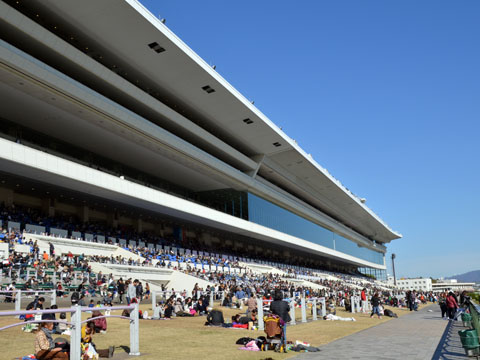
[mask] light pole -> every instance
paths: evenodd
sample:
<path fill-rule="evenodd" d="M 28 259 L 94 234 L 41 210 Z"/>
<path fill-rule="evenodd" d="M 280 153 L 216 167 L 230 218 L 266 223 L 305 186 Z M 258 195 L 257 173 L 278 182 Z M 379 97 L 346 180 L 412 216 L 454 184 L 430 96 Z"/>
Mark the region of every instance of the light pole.
<path fill-rule="evenodd" d="M 394 279 L 394 283 L 395 287 L 397 285 L 396 282 L 395 267 L 394 261 L 396 257 L 396 256 L 393 252 L 391 256 L 392 262 L 392 267 Z"/>

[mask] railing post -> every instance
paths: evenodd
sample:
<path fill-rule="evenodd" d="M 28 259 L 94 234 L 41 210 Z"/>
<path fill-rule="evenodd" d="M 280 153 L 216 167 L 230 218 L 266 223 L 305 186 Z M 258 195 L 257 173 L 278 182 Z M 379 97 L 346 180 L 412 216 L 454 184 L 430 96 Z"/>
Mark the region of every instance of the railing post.
<path fill-rule="evenodd" d="M 351 313 L 355 313 L 355 297 L 353 294 L 350 298 L 351 308 Z"/>
<path fill-rule="evenodd" d="M 263 304 L 262 299 L 258 298 L 257 299 L 257 306 L 258 324 L 258 330 L 264 330 L 264 326 L 263 309 Z"/>
<path fill-rule="evenodd" d="M 155 310 L 156 304 L 157 304 L 156 299 L 156 293 L 157 295 L 156 291 L 152 291 L 151 293 L 152 301 L 152 311 Z"/>
<path fill-rule="evenodd" d="M 54 269 L 52 277 L 52 282 L 55 287 L 56 283 L 56 272 Z"/>
<path fill-rule="evenodd" d="M 322 305 L 322 319 L 325 315 L 326 317 L 326 301 L 325 297 L 321 297 L 323 298 L 320 298 L 320 301 Z"/>
<path fill-rule="evenodd" d="M 19 289 L 18 291 L 17 289 L 15 300 L 15 310 L 17 311 L 21 311 L 21 292 L 23 292 Z"/>
<path fill-rule="evenodd" d="M 52 290 L 51 297 L 51 305 L 56 305 L 56 290 Z"/>
<path fill-rule="evenodd" d="M 131 320 L 130 325 L 130 351 L 129 355 L 132 356 L 138 356 L 140 355 L 139 348 L 139 305 L 140 304 L 136 303 L 134 305 L 134 309 L 131 311 L 130 316 Z"/>
<path fill-rule="evenodd" d="M 213 308 L 214 306 L 214 302 L 213 291 L 214 290 L 210 289 L 209 300 L 209 306 Z"/>
<path fill-rule="evenodd" d="M 301 299 L 301 307 L 302 323 L 306 323 L 307 322 L 306 305 L 305 296 L 303 295 Z"/>
<path fill-rule="evenodd" d="M 317 315 L 317 306 L 316 299 L 315 297 L 312 301 L 312 317 L 314 321 L 318 320 Z"/>
<path fill-rule="evenodd" d="M 223 304 L 225 297 L 225 291 L 224 289 L 221 293 L 221 306 L 223 306 Z"/>
<path fill-rule="evenodd" d="M 74 305 L 75 311 L 71 316 L 72 327 L 70 339 L 71 343 L 70 350 L 70 360 L 81 360 L 81 316 L 82 318 L 81 307 L 78 305 Z"/>
<path fill-rule="evenodd" d="M 290 302 L 290 314 L 291 320 L 289 324 L 292 325 L 296 325 L 295 312 L 295 303 L 294 299 L 291 299 Z"/>

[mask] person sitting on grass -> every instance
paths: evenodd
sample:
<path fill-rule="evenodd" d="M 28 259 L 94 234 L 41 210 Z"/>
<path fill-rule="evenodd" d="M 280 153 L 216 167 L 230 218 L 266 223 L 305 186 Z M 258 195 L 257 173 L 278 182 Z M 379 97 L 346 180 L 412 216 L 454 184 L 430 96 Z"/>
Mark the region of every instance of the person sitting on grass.
<path fill-rule="evenodd" d="M 35 355 L 36 359 L 41 360 L 55 360 L 68 359 L 69 358 L 68 354 L 62 351 L 62 348 L 58 347 L 55 347 L 54 341 L 52 337 L 53 329 L 53 322 L 45 322 L 40 324 L 40 328 L 37 332 L 35 339 Z"/>
<path fill-rule="evenodd" d="M 207 311 L 207 305 L 205 304 L 204 303 L 203 297 L 200 297 L 195 307 L 196 312 L 200 315 L 206 315 Z"/>
<path fill-rule="evenodd" d="M 81 328 L 81 338 L 82 348 L 85 352 L 89 346 L 93 346 L 100 357 L 105 358 L 111 358 L 114 352 L 114 348 L 115 347 L 111 346 L 107 349 L 97 349 L 92 340 L 92 337 L 95 332 L 95 326 L 94 321 L 89 321 Z"/>
<path fill-rule="evenodd" d="M 328 301 L 326 305 L 326 309 L 328 314 L 336 315 L 336 312 L 335 301 L 332 295 L 328 300 Z"/>
<path fill-rule="evenodd" d="M 105 333 L 107 329 L 107 323 L 106 318 L 101 318 L 92 320 L 94 323 L 95 333 Z M 102 315 L 101 311 L 95 310 L 93 311 L 92 312 L 92 318 L 101 317 Z"/>

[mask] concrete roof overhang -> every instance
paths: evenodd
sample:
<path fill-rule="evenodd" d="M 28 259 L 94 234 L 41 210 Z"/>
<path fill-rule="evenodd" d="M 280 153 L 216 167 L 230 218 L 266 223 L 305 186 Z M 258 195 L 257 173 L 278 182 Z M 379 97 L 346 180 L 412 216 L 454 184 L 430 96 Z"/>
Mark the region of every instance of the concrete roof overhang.
<path fill-rule="evenodd" d="M 278 178 L 285 187 L 308 196 L 310 201 L 331 216 L 373 240 L 385 243 L 402 236 L 395 232 L 372 211 L 305 152 L 290 138 L 163 24 L 136 0 L 89 0 L 77 1 L 33 0 L 24 5 L 50 15 L 51 20 L 75 32 L 74 36 L 80 36 L 90 41 L 93 48 L 118 61 L 118 65 L 138 77 L 139 81 L 147 82 L 174 103 L 185 109 L 201 125 L 248 156 L 254 158 L 259 156 L 268 160 L 260 165 L 260 173 Z M 166 50 L 158 54 L 147 45 L 155 41 Z M 216 90 L 209 95 L 201 88 L 207 85 Z M 249 125 L 242 121 L 247 118 L 254 122 Z"/>

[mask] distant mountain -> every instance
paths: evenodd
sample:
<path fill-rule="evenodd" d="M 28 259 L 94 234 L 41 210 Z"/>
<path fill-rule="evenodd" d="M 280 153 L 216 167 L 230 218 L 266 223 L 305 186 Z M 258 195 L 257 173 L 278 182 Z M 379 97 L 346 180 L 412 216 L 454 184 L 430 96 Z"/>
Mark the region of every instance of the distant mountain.
<path fill-rule="evenodd" d="M 456 276 L 447 277 L 447 279 L 457 279 L 459 283 L 460 282 L 471 282 L 480 283 L 480 270 L 475 270 L 477 271 L 471 271 L 463 274 L 455 275 Z"/>

